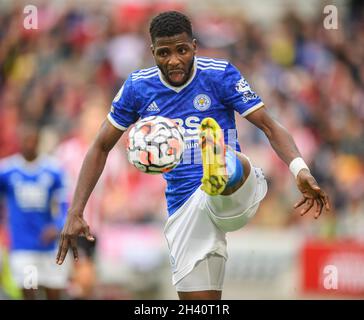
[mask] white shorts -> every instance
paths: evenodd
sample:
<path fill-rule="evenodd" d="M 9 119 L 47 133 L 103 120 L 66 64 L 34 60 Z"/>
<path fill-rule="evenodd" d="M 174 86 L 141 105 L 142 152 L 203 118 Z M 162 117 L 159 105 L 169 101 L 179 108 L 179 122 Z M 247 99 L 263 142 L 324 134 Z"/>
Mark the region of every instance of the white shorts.
<path fill-rule="evenodd" d="M 46 252 L 22 250 L 15 250 L 10 252 L 9 259 L 11 272 L 16 284 L 21 288 L 30 289 L 36 289 L 41 286 L 53 289 L 63 289 L 66 287 L 70 270 L 69 265 L 66 261 L 61 265 L 57 265 L 55 261 L 56 257 L 56 252 L 52 251 L 46 251 Z"/>
<path fill-rule="evenodd" d="M 197 262 L 195 266 L 192 271 L 188 274 L 176 284 L 176 290 L 179 292 L 187 292 L 198 291 L 211 290 L 222 291 L 223 287 L 224 278 L 225 272 L 225 258 L 217 254 L 209 254 L 206 258 Z"/>
<path fill-rule="evenodd" d="M 172 266 L 172 281 L 173 285 L 179 284 L 180 288 L 189 286 L 184 284 L 181 280 L 187 276 L 195 267 L 197 263 L 212 254 L 220 255 L 224 261 L 227 259 L 226 238 L 226 232 L 236 230 L 244 226 L 255 214 L 258 208 L 260 202 L 266 194 L 267 190 L 267 184 L 260 168 L 255 168 L 251 166 L 251 171 L 243 186 L 231 195 L 227 196 L 209 196 L 199 188 L 189 198 L 167 221 L 164 231 L 169 249 L 171 266 Z M 205 283 L 205 285 L 199 285 L 199 289 L 192 290 L 190 291 L 211 290 L 211 283 Z M 219 212 L 224 212 L 223 217 L 219 217 Z"/>

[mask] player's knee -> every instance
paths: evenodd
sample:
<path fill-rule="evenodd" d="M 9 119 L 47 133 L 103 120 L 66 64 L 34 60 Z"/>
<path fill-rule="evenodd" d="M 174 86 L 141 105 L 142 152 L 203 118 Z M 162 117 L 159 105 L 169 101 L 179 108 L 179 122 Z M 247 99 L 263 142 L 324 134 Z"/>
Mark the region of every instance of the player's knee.
<path fill-rule="evenodd" d="M 244 170 L 243 179 L 244 181 L 248 176 L 249 174 L 251 169 L 251 165 L 248 158 L 242 153 L 237 151 L 236 150 L 236 155 L 242 165 Z"/>
<path fill-rule="evenodd" d="M 242 153 L 237 151 L 234 151 L 241 165 L 242 165 L 243 171 L 242 177 L 240 178 L 238 182 L 231 186 L 228 185 L 222 193 L 222 195 L 229 195 L 233 193 L 237 190 L 243 185 L 250 173 L 251 169 L 251 165 L 248 158 Z"/>

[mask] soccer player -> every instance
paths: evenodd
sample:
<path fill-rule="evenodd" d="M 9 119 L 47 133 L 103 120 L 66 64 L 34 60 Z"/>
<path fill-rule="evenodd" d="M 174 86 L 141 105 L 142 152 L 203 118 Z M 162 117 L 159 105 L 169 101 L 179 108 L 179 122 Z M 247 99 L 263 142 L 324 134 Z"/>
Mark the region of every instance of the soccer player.
<path fill-rule="evenodd" d="M 293 173 L 303 197 L 294 207 L 304 206 L 301 213 L 305 214 L 316 204 L 316 219 L 325 208 L 329 210 L 328 197 L 318 185 L 301 156 L 290 134 L 276 121 L 272 119 L 261 100 L 237 69 L 227 61 L 196 56 L 197 43 L 192 34 L 191 22 L 186 15 L 173 11 L 158 14 L 150 24 L 151 50 L 156 63 L 155 67 L 134 72 L 128 78 L 112 102 L 111 110 L 102 126 L 83 163 L 74 197 L 62 235 L 57 260 L 61 265 L 69 248 L 73 250 L 74 259 L 78 258 L 76 236 L 83 233 L 89 241 L 93 239 L 83 215 L 85 205 L 102 171 L 109 152 L 125 131 L 140 118 L 155 115 L 171 118 L 183 126 L 193 154 L 189 154 L 191 161 L 184 161 L 169 173 L 164 174 L 167 184 L 166 194 L 169 216 L 165 229 L 165 235 L 168 243 L 173 274 L 173 281 L 180 299 L 221 299 L 226 257 L 226 232 L 236 230 L 244 226 L 255 213 L 268 188 L 261 169 L 253 167 L 248 158 L 242 153 L 236 139 L 234 115 L 235 111 L 262 130 L 266 135 L 277 154 L 289 167 Z M 195 154 L 199 155 L 199 139 L 201 144 L 202 163 Z"/>
<path fill-rule="evenodd" d="M 22 124 L 19 129 L 20 153 L 2 159 L 0 163 L 0 195 L 5 198 L 7 206 L 7 217 L 10 240 L 10 267 L 12 275 L 17 285 L 23 289 L 23 299 L 37 299 L 37 288 L 44 288 L 47 299 L 59 299 L 67 283 L 67 266 L 58 269 L 54 267 L 54 251 L 56 247 L 56 242 L 63 227 L 67 211 L 67 205 L 64 192 L 65 184 L 63 172 L 53 159 L 38 154 L 37 150 L 39 138 L 39 130 L 34 124 Z"/>

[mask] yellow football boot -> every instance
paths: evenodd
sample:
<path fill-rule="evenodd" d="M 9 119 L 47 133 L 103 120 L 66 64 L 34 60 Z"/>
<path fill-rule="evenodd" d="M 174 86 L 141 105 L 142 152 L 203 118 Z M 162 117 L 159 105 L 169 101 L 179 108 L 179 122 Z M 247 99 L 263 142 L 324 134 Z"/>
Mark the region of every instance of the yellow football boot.
<path fill-rule="evenodd" d="M 228 176 L 226 167 L 225 152 L 226 152 L 223 133 L 218 123 L 212 118 L 206 118 L 202 120 L 199 130 L 200 144 L 202 154 L 203 174 L 201 181 L 202 184 L 201 189 L 205 191 L 208 194 L 213 196 L 221 194 L 224 190 L 228 181 Z"/>

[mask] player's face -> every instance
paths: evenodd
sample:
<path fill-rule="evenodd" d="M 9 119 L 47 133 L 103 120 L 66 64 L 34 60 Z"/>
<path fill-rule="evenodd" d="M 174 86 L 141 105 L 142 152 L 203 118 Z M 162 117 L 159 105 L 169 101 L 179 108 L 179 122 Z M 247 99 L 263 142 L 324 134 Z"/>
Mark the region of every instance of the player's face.
<path fill-rule="evenodd" d="M 26 160 L 30 161 L 34 160 L 37 156 L 38 143 L 39 139 L 38 130 L 34 128 L 25 126 L 20 128 L 19 133 L 19 141 L 20 151 Z"/>
<path fill-rule="evenodd" d="M 162 37 L 156 38 L 151 48 L 155 61 L 168 83 L 174 86 L 180 86 L 187 82 L 191 75 L 196 49 L 196 39 L 191 40 L 185 31 L 184 33 L 170 37 Z"/>

